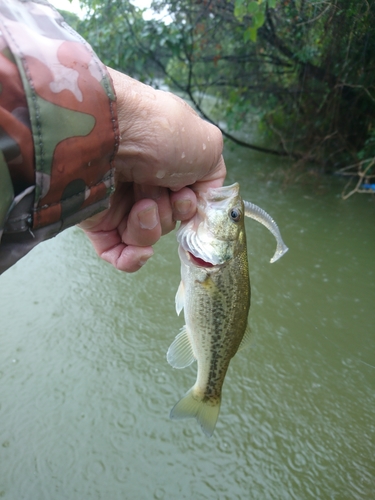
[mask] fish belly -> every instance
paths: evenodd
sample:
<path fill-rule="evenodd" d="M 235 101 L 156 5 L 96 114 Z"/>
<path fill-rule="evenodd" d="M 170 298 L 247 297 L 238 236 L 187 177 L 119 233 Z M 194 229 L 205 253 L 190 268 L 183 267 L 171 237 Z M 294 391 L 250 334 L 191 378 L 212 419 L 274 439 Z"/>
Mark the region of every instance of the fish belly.
<path fill-rule="evenodd" d="M 206 435 L 211 436 L 214 430 L 220 409 L 222 385 L 231 359 L 237 351 L 246 330 L 248 312 L 250 304 L 250 288 L 247 263 L 247 254 L 239 256 L 217 270 L 209 268 L 196 268 L 183 264 L 181 273 L 185 291 L 184 313 L 186 324 L 186 329 L 198 367 L 196 383 L 171 411 L 171 418 L 181 418 L 196 417 Z"/>

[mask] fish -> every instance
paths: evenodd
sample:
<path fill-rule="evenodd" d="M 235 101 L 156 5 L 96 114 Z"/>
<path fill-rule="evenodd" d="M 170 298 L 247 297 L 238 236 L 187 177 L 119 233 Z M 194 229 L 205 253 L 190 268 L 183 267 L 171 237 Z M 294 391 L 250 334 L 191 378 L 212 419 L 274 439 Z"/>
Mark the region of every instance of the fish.
<path fill-rule="evenodd" d="M 182 369 L 197 361 L 197 376 L 195 384 L 175 405 L 170 412 L 170 419 L 196 418 L 205 434 L 210 438 L 215 429 L 220 410 L 222 388 L 230 361 L 237 352 L 247 346 L 252 341 L 248 321 L 251 293 L 248 263 L 245 224 L 245 216 L 254 218 L 266 226 L 274 235 L 277 241 L 276 251 L 271 261 L 275 263 L 288 249 L 282 240 L 277 224 L 266 212 L 256 205 L 242 200 L 238 182 L 232 185 L 209 189 L 202 193 L 197 193 L 197 211 L 195 216 L 188 221 L 182 223 L 177 232 L 178 250 L 181 263 L 181 281 L 176 294 L 176 311 L 178 315 L 184 310 L 185 324 L 168 349 L 167 360 L 173 368 Z"/>

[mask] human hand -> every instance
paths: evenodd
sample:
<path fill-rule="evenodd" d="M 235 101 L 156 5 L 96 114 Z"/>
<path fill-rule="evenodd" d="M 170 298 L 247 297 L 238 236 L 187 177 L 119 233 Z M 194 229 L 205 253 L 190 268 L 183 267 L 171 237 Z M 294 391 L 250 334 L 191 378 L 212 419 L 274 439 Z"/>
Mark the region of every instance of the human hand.
<path fill-rule="evenodd" d="M 111 199 L 110 208 L 82 222 L 79 226 L 86 232 L 99 256 L 119 269 L 128 272 L 137 271 L 153 254 L 152 246 L 161 236 L 173 230 L 177 221 L 189 220 L 196 212 L 196 191 L 206 191 L 209 187 L 221 187 L 224 181 L 226 170 L 222 155 L 222 135 L 216 127 L 200 118 L 189 105 L 173 94 L 153 89 L 123 74 L 109 68 L 117 96 L 118 115 L 121 140 L 115 160 L 115 191 Z"/>

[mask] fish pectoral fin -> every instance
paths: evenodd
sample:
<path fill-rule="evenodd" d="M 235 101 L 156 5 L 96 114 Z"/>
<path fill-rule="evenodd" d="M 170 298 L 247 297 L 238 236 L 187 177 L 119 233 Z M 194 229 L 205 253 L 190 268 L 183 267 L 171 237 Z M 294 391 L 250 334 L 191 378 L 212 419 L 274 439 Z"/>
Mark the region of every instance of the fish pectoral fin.
<path fill-rule="evenodd" d="M 175 299 L 175 303 L 177 315 L 179 315 L 181 312 L 184 306 L 185 298 L 185 289 L 183 281 L 181 280 L 177 291 Z"/>
<path fill-rule="evenodd" d="M 245 332 L 240 344 L 237 352 L 241 350 L 245 349 L 251 345 L 252 341 L 252 337 L 251 330 L 249 325 L 247 325 Z"/>
<path fill-rule="evenodd" d="M 209 437 L 211 437 L 214 431 L 220 410 L 220 405 L 221 401 L 218 397 L 214 402 L 210 401 L 205 401 L 194 394 L 194 387 L 186 393 L 186 394 L 172 409 L 170 413 L 170 418 L 175 419 L 196 418 L 204 433 Z"/>
<path fill-rule="evenodd" d="M 167 355 L 167 360 L 170 365 L 174 368 L 180 369 L 184 368 L 188 366 L 195 361 L 195 359 L 191 343 L 187 332 L 186 325 L 185 325 L 172 343 L 168 350 Z"/>

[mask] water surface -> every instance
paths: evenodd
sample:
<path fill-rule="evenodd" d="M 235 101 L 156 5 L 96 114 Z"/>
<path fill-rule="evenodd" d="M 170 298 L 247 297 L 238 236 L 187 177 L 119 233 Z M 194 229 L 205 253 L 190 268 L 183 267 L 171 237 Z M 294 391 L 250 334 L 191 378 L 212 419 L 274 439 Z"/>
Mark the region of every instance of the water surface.
<path fill-rule="evenodd" d="M 175 232 L 162 239 L 151 262 L 135 275 L 122 274 L 98 259 L 82 232 L 74 228 L 39 246 L 0 278 L 1 327 L 0 336 L 0 497 L 11 500 L 162 499 L 374 499 L 375 486 L 375 334 L 374 318 L 375 280 L 375 204 L 371 196 L 357 195 L 344 202 L 340 196 L 343 185 L 340 179 L 330 179 L 284 188 L 273 173 L 277 160 L 253 155 L 238 149 L 226 151 L 229 169 L 228 182 L 240 181 L 243 197 L 261 206 L 276 219 L 290 251 L 278 263 L 270 264 L 276 241 L 264 227 L 251 220 L 246 221 L 252 286 L 252 304 L 249 318 L 254 337 L 252 347 L 239 353 L 233 360 L 225 380 L 221 412 L 214 436 L 208 440 L 195 420 L 171 421 L 168 417 L 171 407 L 195 382 L 196 366 L 176 371 L 167 364 L 165 353 L 184 322 L 174 311 L 174 297 L 180 279 Z"/>

